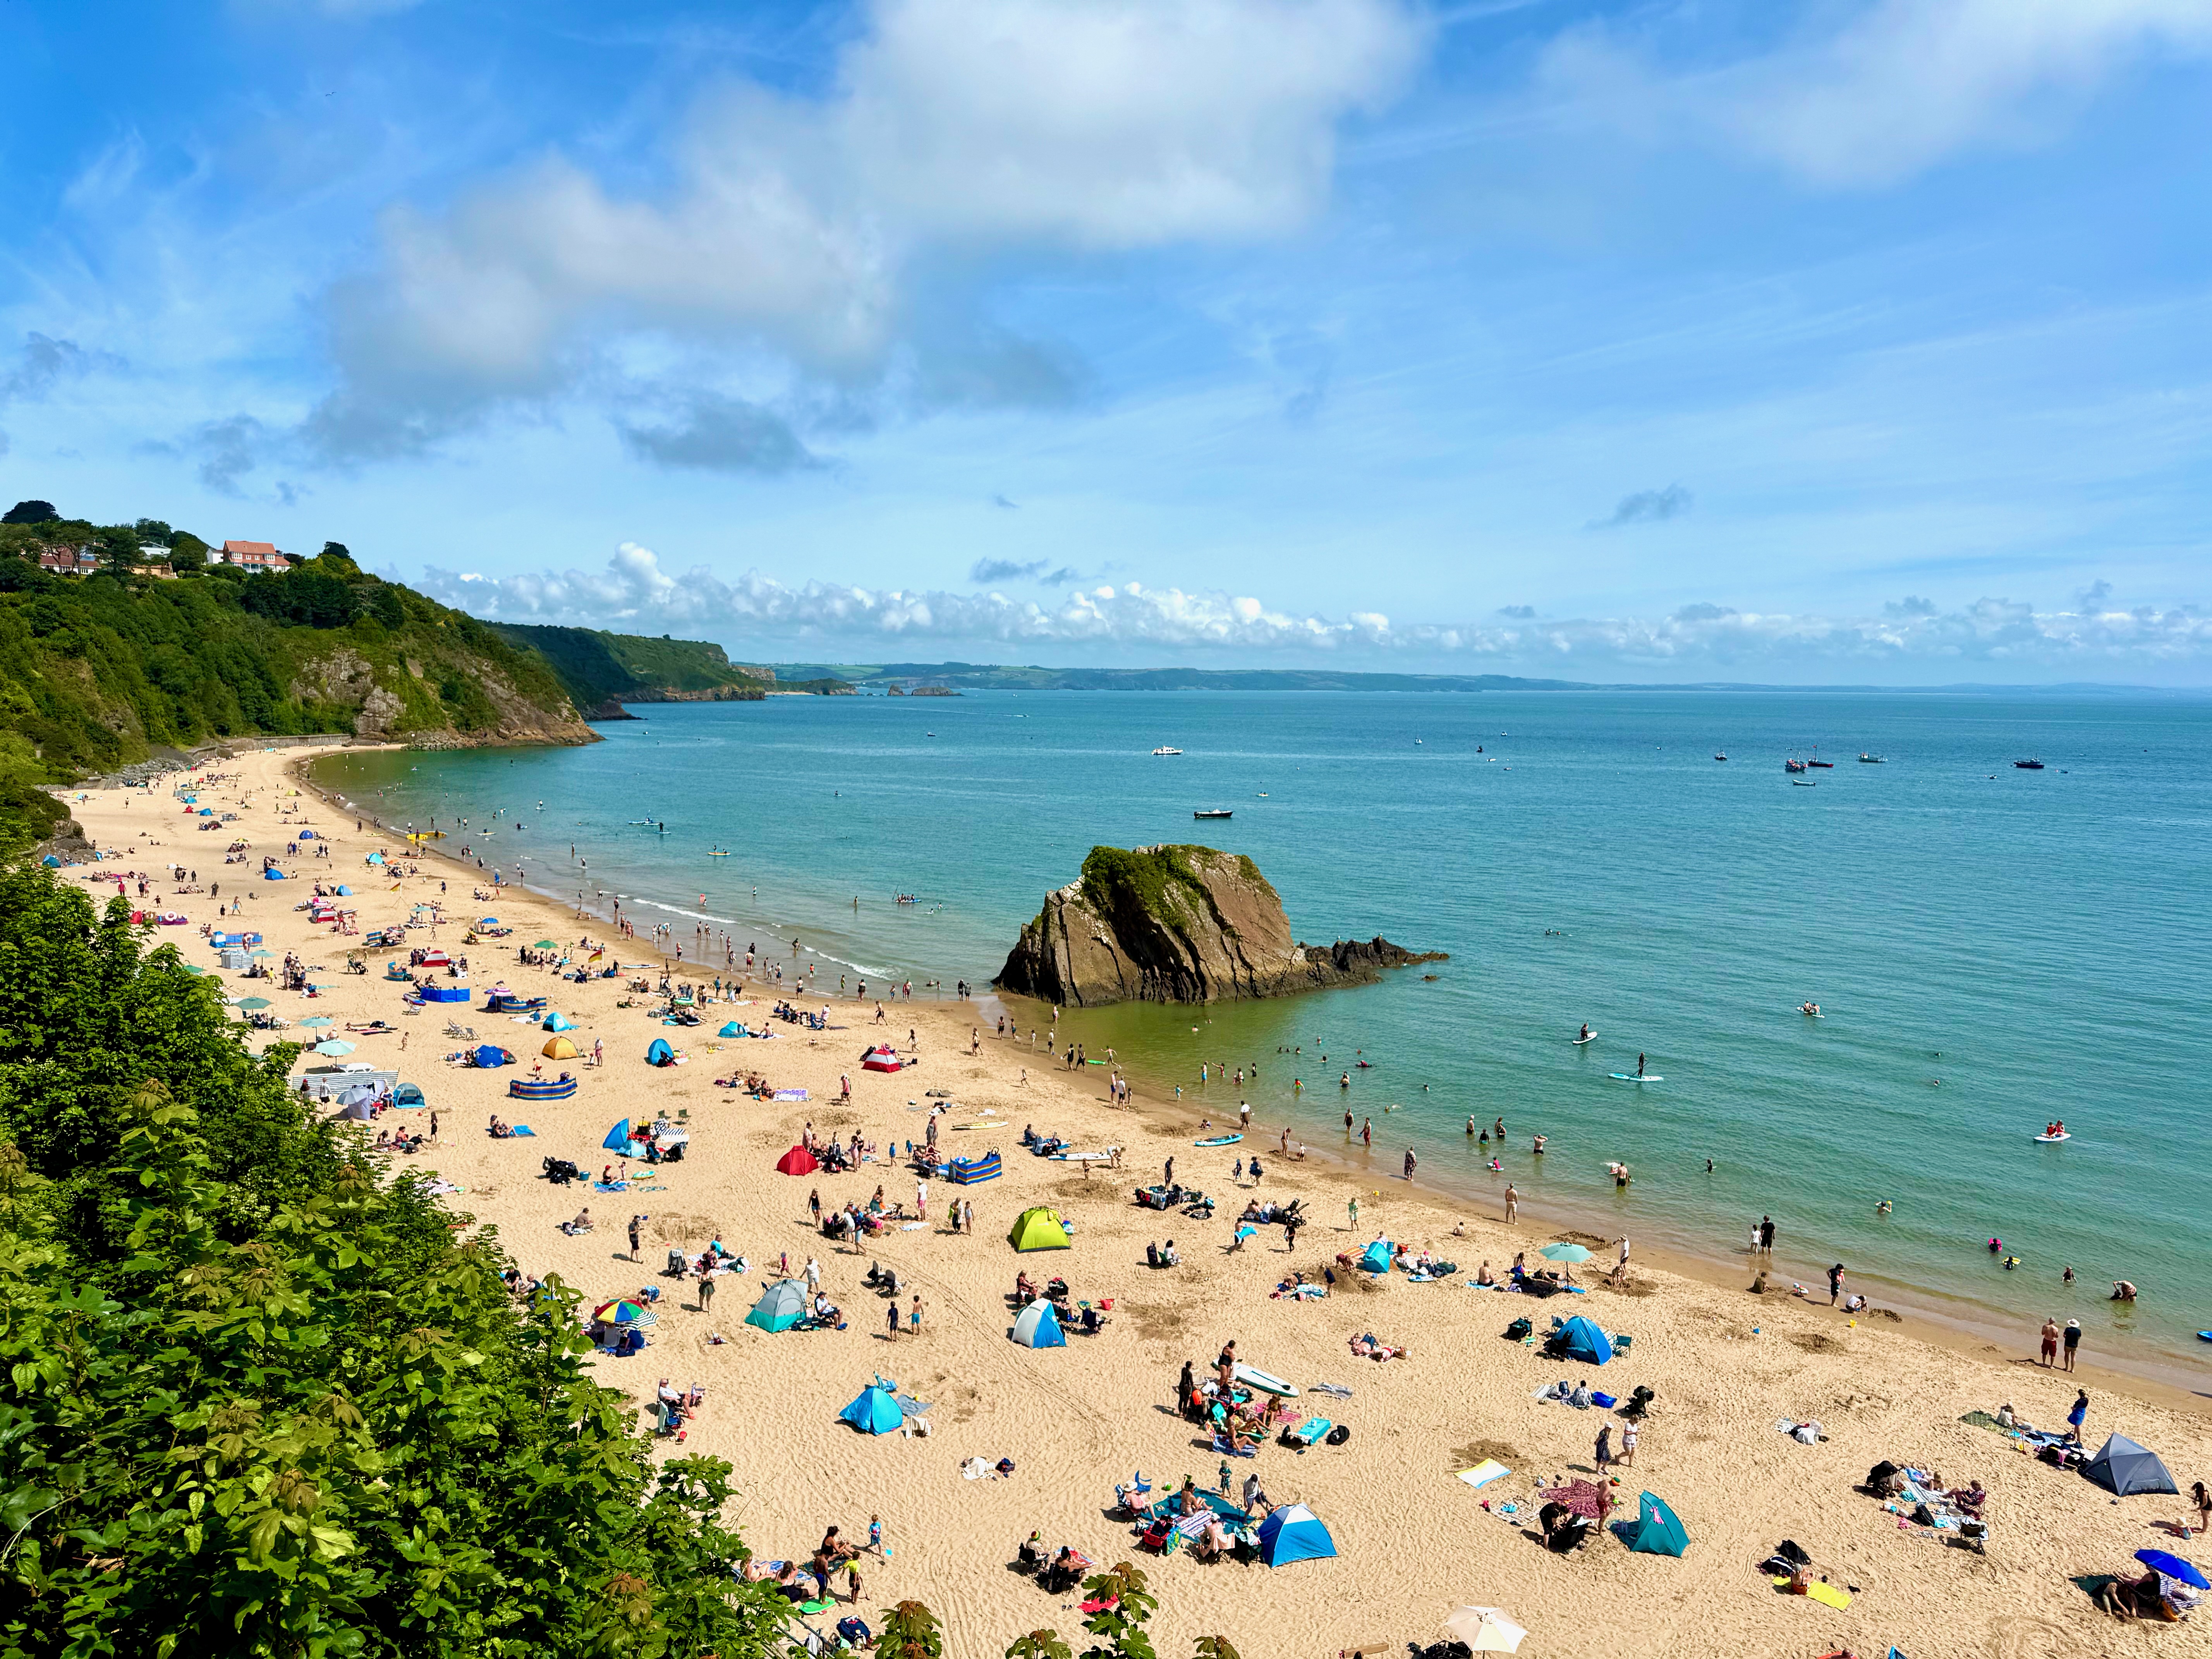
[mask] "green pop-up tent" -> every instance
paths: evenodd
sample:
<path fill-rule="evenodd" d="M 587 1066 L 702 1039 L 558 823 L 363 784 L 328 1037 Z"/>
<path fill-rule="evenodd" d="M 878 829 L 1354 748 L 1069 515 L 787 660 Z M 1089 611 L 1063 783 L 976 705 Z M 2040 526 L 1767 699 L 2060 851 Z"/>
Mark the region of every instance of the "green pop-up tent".
<path fill-rule="evenodd" d="M 803 1287 L 797 1280 L 785 1279 L 768 1285 L 743 1322 L 772 1333 L 784 1332 L 806 1316 L 807 1306 Z"/>
<path fill-rule="evenodd" d="M 1071 1248 L 1071 1242 L 1060 1217 L 1048 1207 L 1035 1206 L 1022 1212 L 1009 1234 L 1009 1241 L 1016 1251 Z"/>

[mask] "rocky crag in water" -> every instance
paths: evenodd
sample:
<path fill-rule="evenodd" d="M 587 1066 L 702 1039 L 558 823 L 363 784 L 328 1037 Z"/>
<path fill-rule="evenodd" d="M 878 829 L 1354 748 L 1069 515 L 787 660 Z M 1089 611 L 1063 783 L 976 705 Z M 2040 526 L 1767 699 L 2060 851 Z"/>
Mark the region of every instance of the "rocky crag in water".
<path fill-rule="evenodd" d="M 1315 947 L 1294 941 L 1279 896 L 1250 859 L 1196 845 L 1164 845 L 1129 849 L 1095 847 L 1077 881 L 1048 896 L 1037 917 L 1026 925 L 995 981 L 1001 988 L 1065 1006 L 1092 1006 L 1130 1000 L 1185 1003 L 1270 997 L 1374 981 L 1387 969 L 1445 958 L 1443 953 L 1413 953 L 1381 938 Z"/>

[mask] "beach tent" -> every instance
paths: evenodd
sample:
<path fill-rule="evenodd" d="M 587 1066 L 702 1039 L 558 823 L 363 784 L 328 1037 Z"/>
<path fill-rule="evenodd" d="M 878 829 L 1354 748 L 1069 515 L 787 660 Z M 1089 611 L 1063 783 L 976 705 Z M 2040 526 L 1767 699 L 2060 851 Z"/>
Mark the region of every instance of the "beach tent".
<path fill-rule="evenodd" d="M 50 869 L 60 867 L 62 861 L 57 854 L 48 854 L 40 860 L 44 866 Z"/>
<path fill-rule="evenodd" d="M 730 1020 L 717 1033 L 718 1036 L 726 1038 L 741 1038 L 750 1035 L 743 1025 L 736 1020 Z"/>
<path fill-rule="evenodd" d="M 374 1115 L 373 1108 L 366 1102 L 356 1102 L 343 1108 L 337 1115 L 338 1120 L 364 1121 L 371 1121 Z"/>
<path fill-rule="evenodd" d="M 861 1060 L 862 1070 L 883 1073 L 896 1073 L 902 1069 L 903 1063 L 893 1050 L 887 1048 L 868 1049 L 864 1054 Z"/>
<path fill-rule="evenodd" d="M 382 865 L 386 862 L 384 856 L 380 851 L 373 851 L 365 858 L 365 863 L 374 865 Z"/>
<path fill-rule="evenodd" d="M 479 1067 L 497 1067 L 507 1062 L 504 1051 L 496 1046 L 486 1044 L 478 1046 L 474 1051 L 474 1062 Z"/>
<path fill-rule="evenodd" d="M 980 1157 L 951 1160 L 946 1169 L 947 1179 L 954 1184 L 975 1184 L 997 1178 L 1003 1173 L 1000 1153 L 994 1149 Z"/>
<path fill-rule="evenodd" d="M 1388 1240 L 1377 1239 L 1367 1247 L 1358 1263 L 1359 1270 L 1374 1273 L 1386 1273 L 1390 1269 L 1394 1257 L 1393 1248 Z"/>
<path fill-rule="evenodd" d="M 647 1065 L 664 1066 L 674 1065 L 675 1061 L 674 1051 L 665 1039 L 655 1038 L 650 1045 L 645 1056 Z"/>
<path fill-rule="evenodd" d="M 302 829 L 297 832 L 297 840 L 312 840 L 316 839 L 316 832 L 310 829 Z"/>
<path fill-rule="evenodd" d="M 264 880 L 283 880 L 287 878 L 284 872 L 273 867 L 264 870 Z"/>
<path fill-rule="evenodd" d="M 1613 1356 L 1612 1346 L 1605 1333 L 1585 1317 L 1577 1316 L 1568 1320 L 1554 1339 L 1564 1357 L 1588 1364 L 1601 1365 L 1607 1363 Z"/>
<path fill-rule="evenodd" d="M 879 1379 L 865 1389 L 860 1395 L 839 1413 L 840 1419 L 867 1435 L 880 1435 L 899 1430 L 905 1417 L 890 1390 Z"/>
<path fill-rule="evenodd" d="M 808 1149 L 802 1145 L 794 1145 L 775 1166 L 780 1172 L 791 1176 L 805 1176 L 815 1172 L 819 1167 L 817 1161 Z"/>
<path fill-rule="evenodd" d="M 1023 1212 L 1011 1231 L 1008 1240 L 1018 1252 L 1042 1249 L 1070 1248 L 1070 1241 L 1060 1218 L 1049 1207 L 1036 1206 Z"/>
<path fill-rule="evenodd" d="M 2179 1492 L 2172 1475 L 2157 1455 L 2127 1437 L 2113 1434 L 2082 1468 L 2083 1475 L 2094 1483 L 2119 1496 L 2154 1493 L 2174 1494 Z"/>
<path fill-rule="evenodd" d="M 1018 1345 L 1032 1348 L 1062 1347 L 1066 1346 L 1065 1335 L 1050 1302 L 1040 1297 L 1023 1309 L 1012 1328 L 1012 1340 Z"/>
<path fill-rule="evenodd" d="M 401 1083 L 394 1090 L 392 1097 L 392 1105 L 421 1107 L 426 1103 L 420 1087 L 411 1083 Z"/>
<path fill-rule="evenodd" d="M 336 1097 L 339 1104 L 348 1106 L 362 1103 L 374 1104 L 378 1091 L 372 1086 L 366 1085 L 357 1085 L 341 1092 Z"/>
<path fill-rule="evenodd" d="M 602 1143 L 603 1148 L 626 1153 L 632 1142 L 631 1120 L 624 1119 L 611 1127 Z"/>
<path fill-rule="evenodd" d="M 1257 1528 L 1261 1560 L 1273 1568 L 1303 1559 L 1334 1557 L 1338 1553 L 1331 1537 L 1322 1522 L 1303 1504 L 1291 1504 L 1273 1510 Z"/>
<path fill-rule="evenodd" d="M 542 1056 L 553 1060 L 575 1059 L 578 1052 L 574 1042 L 565 1036 L 556 1036 L 549 1038 L 541 1049 Z"/>
<path fill-rule="evenodd" d="M 1639 1516 L 1633 1522 L 1622 1522 L 1617 1532 L 1629 1550 L 1679 1557 L 1685 1553 L 1689 1541 L 1682 1525 L 1671 1509 L 1649 1492 L 1641 1492 Z"/>
<path fill-rule="evenodd" d="M 552 1032 L 565 1032 L 574 1029 L 574 1024 L 557 1011 L 548 1014 L 542 1024 L 542 1029 Z"/>
<path fill-rule="evenodd" d="M 349 884 L 339 884 L 335 890 L 337 896 L 352 896 L 353 893 Z"/>
<path fill-rule="evenodd" d="M 767 1286 L 743 1322 L 774 1334 L 786 1331 L 806 1316 L 807 1306 L 804 1289 L 798 1280 L 784 1279 Z"/>

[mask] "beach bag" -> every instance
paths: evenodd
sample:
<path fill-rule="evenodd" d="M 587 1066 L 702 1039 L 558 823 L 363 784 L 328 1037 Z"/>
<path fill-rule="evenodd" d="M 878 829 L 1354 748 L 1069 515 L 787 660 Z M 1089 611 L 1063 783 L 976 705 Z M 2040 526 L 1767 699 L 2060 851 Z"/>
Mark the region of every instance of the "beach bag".
<path fill-rule="evenodd" d="M 1869 1490 L 1879 1493 L 1887 1492 L 1892 1478 L 1899 1472 L 1899 1466 L 1885 1459 L 1871 1468 L 1865 1484 Z"/>
<path fill-rule="evenodd" d="M 1776 1555 L 1798 1566 L 1811 1565 L 1811 1559 L 1806 1551 L 1793 1540 L 1784 1539 L 1778 1545 Z"/>
<path fill-rule="evenodd" d="M 1351 1435 L 1350 1426 L 1346 1425 L 1338 1425 L 1332 1428 L 1325 1437 L 1326 1443 L 1334 1446 L 1340 1446 L 1347 1442 Z"/>
<path fill-rule="evenodd" d="M 1504 1333 L 1504 1339 L 1517 1341 L 1525 1339 L 1533 1333 L 1533 1323 L 1527 1316 L 1515 1319 Z"/>

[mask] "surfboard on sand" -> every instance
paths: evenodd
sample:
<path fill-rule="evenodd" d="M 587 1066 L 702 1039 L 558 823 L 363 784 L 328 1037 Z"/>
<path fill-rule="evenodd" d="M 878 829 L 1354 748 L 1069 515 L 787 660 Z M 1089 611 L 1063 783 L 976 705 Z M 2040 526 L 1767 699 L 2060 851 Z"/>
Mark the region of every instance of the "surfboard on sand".
<path fill-rule="evenodd" d="M 1230 1133 L 1199 1139 L 1194 1142 L 1194 1146 L 1204 1148 L 1224 1146 L 1240 1143 L 1244 1137 L 1241 1133 Z"/>
<path fill-rule="evenodd" d="M 1609 1074 L 1613 1079 L 1637 1083 L 1644 1083 L 1662 1081 L 1663 1078 L 1656 1074 L 1638 1075 L 1616 1072 Z"/>
<path fill-rule="evenodd" d="M 1232 1370 L 1233 1379 L 1257 1390 L 1285 1398 L 1297 1398 L 1300 1391 L 1294 1384 L 1251 1366 L 1239 1364 Z"/>

